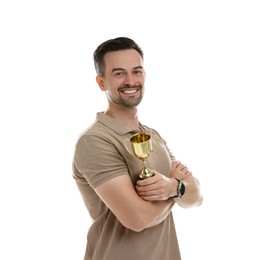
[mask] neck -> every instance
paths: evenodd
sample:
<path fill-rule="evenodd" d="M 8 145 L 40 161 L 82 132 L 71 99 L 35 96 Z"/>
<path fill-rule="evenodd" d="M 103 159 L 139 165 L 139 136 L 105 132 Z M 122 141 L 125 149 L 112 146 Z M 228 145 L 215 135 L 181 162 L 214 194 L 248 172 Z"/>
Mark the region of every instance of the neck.
<path fill-rule="evenodd" d="M 116 119 L 128 127 L 134 130 L 139 130 L 139 122 L 138 117 L 137 108 L 133 108 L 117 107 L 119 108 L 112 107 L 108 107 L 107 111 L 104 113 L 111 117 Z"/>

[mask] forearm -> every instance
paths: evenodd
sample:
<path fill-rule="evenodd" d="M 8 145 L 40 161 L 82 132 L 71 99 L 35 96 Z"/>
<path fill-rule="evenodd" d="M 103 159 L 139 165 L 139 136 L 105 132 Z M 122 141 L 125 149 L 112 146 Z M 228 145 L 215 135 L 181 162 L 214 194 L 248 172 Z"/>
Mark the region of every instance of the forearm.
<path fill-rule="evenodd" d="M 171 209 L 175 202 L 173 201 L 160 201 L 152 202 L 146 201 L 139 197 L 135 191 L 132 182 L 128 176 L 124 175 L 119 177 L 112 179 L 96 188 L 97 193 L 107 206 L 114 214 L 118 219 L 125 227 L 134 231 L 139 232 L 145 229 L 156 225 L 160 223 L 168 216 L 171 211 Z"/>
<path fill-rule="evenodd" d="M 118 217 L 122 224 L 128 228 L 134 231 L 139 232 L 150 227 L 156 226 L 160 223 L 165 220 L 170 213 L 175 202 L 171 200 L 161 201 L 146 201 L 142 199 L 136 195 L 136 198 L 133 198 L 133 204 L 131 207 L 132 211 L 126 213 L 124 217 L 121 217 L 121 215 Z"/>
<path fill-rule="evenodd" d="M 172 199 L 177 202 L 178 205 L 184 208 L 188 208 L 198 206 L 202 204 L 203 196 L 202 198 L 202 193 L 201 193 L 199 181 L 193 176 L 190 176 L 182 180 L 185 186 L 185 192 L 182 198 L 178 198 Z"/>
<path fill-rule="evenodd" d="M 177 203 L 180 206 L 185 208 L 197 206 L 201 205 L 203 199 L 200 187 L 200 183 L 199 182 L 192 174 L 186 166 L 178 161 L 174 161 L 172 167 L 170 178 L 175 178 L 178 180 L 182 181 L 185 187 L 185 192 L 182 198 L 178 198 L 174 199 Z M 176 190 L 178 186 L 178 182 L 174 187 L 173 189 L 176 195 L 175 189 Z"/>
<path fill-rule="evenodd" d="M 146 202 L 146 205 L 140 213 L 140 217 L 143 221 L 142 227 L 143 229 L 151 227 L 157 225 L 166 219 L 167 217 L 171 212 L 171 210 L 175 202 L 173 201 L 161 201 L 149 202 L 143 201 L 144 205 Z"/>

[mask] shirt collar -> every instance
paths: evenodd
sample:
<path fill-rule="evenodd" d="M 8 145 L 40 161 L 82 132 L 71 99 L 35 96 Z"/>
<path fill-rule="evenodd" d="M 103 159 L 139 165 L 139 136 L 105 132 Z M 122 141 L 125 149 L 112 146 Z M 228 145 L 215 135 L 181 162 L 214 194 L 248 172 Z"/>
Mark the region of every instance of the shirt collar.
<path fill-rule="evenodd" d="M 115 132 L 120 135 L 124 135 L 128 133 L 135 133 L 140 131 L 129 128 L 121 123 L 121 122 L 116 119 L 113 118 L 107 115 L 102 112 L 98 112 L 97 115 L 96 120 L 101 123 L 110 128 Z M 140 123 L 139 124 L 142 128 L 142 126 Z"/>

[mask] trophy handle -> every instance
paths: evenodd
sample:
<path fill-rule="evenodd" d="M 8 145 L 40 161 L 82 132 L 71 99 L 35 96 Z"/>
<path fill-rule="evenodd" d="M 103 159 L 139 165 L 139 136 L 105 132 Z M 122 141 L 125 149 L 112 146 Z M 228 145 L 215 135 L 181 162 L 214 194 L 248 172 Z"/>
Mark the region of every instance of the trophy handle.
<path fill-rule="evenodd" d="M 159 145 L 164 146 L 164 145 L 160 139 L 160 137 L 156 134 L 151 134 L 152 141 L 153 147 L 152 145 L 153 149 L 152 147 L 152 153 L 156 151 L 157 150 Z"/>

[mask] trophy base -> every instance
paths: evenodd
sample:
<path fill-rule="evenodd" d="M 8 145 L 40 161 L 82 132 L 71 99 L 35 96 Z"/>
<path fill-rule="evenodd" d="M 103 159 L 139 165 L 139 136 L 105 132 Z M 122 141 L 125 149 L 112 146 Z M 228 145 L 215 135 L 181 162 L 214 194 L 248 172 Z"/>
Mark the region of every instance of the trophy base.
<path fill-rule="evenodd" d="M 144 167 L 138 175 L 138 178 L 142 180 L 150 177 L 154 176 L 154 172 L 148 168 L 146 167 Z"/>

